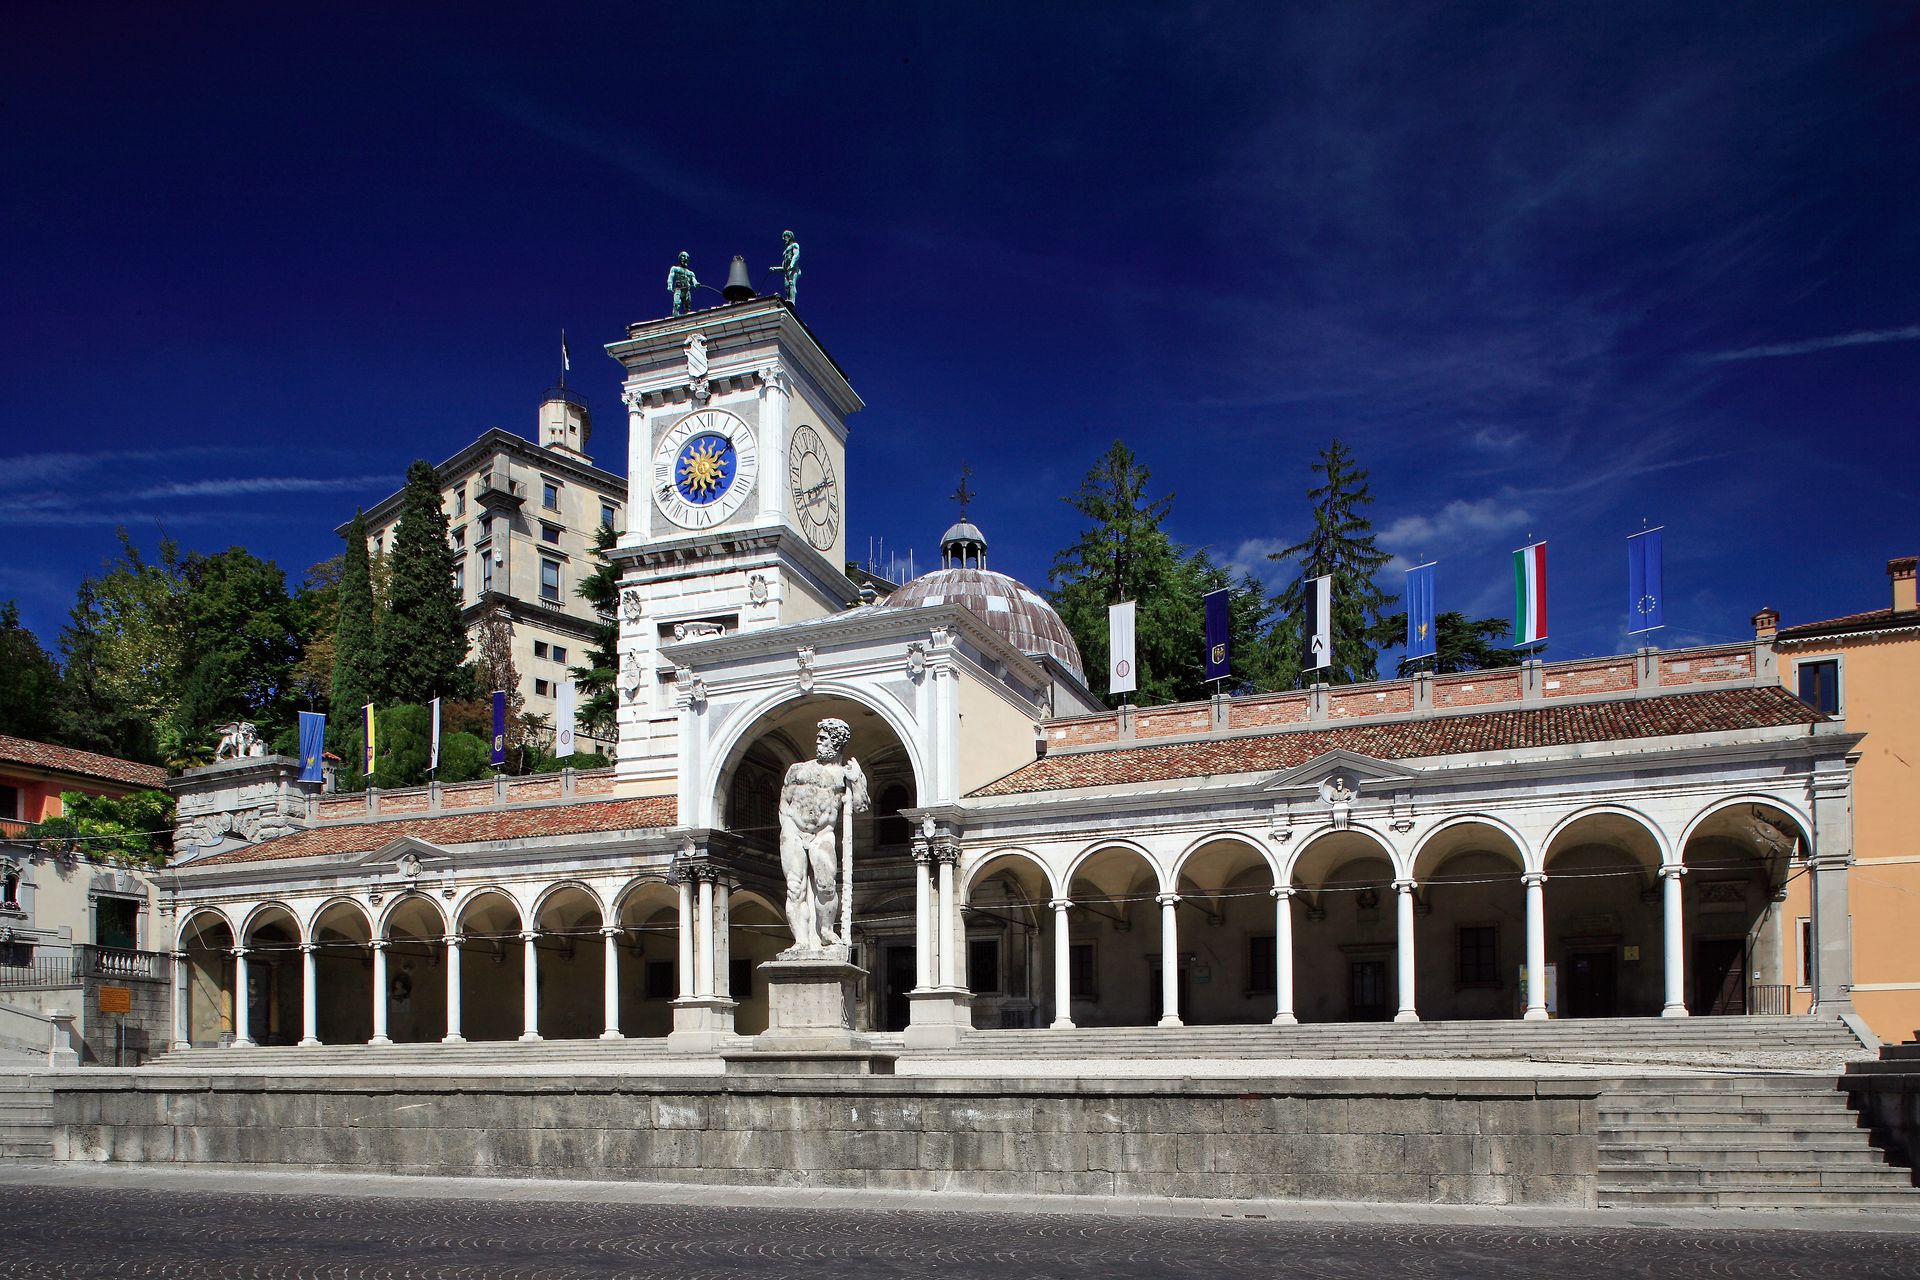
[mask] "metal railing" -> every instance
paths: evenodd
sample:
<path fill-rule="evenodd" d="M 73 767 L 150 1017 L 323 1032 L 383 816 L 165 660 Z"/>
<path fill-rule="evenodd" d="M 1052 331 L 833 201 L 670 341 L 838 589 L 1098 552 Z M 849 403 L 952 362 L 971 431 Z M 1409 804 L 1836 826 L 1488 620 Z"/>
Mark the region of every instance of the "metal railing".
<path fill-rule="evenodd" d="M 1751 1015 L 1777 1015 L 1790 1013 L 1790 986 L 1786 984 L 1751 984 L 1748 990 L 1747 1013 Z"/>
<path fill-rule="evenodd" d="M 166 958 L 162 953 L 79 944 L 57 948 L 37 948 L 25 955 L 26 945 L 17 943 L 0 951 L 0 988 L 19 988 L 87 985 L 102 981 L 158 981 L 167 977 Z"/>

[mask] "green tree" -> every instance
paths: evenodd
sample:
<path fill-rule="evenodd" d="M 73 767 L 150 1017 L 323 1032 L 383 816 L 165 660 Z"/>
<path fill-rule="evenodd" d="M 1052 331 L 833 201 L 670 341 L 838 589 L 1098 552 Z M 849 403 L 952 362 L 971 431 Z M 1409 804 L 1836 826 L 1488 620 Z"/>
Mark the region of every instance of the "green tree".
<path fill-rule="evenodd" d="M 373 699 L 376 679 L 375 619 L 364 518 L 358 511 L 347 530 L 339 584 L 334 659 L 331 678 L 329 737 L 346 766 L 342 774 L 357 777 L 364 750 L 364 736 L 359 716 L 362 708 Z"/>
<path fill-rule="evenodd" d="M 185 653 L 182 641 L 182 569 L 178 545 L 169 538 L 161 541 L 158 561 L 148 561 L 121 528 L 119 556 L 81 583 L 61 639 L 63 686 L 56 736 L 68 745 L 147 762 L 161 759 L 157 727 L 169 720 L 177 704 Z"/>
<path fill-rule="evenodd" d="M 1362 510 L 1373 502 L 1366 471 L 1357 465 L 1350 451 L 1337 439 L 1321 452 L 1312 468 L 1323 480 L 1307 492 L 1313 511 L 1313 527 L 1306 539 L 1270 556 L 1276 561 L 1298 563 L 1300 576 L 1285 589 L 1278 602 L 1285 615 L 1306 624 L 1306 580 L 1331 574 L 1331 666 L 1310 674 L 1331 684 L 1366 682 L 1377 678 L 1378 654 L 1372 639 L 1379 634 L 1387 608 L 1399 598 L 1382 590 L 1373 579 L 1391 557 L 1376 546 L 1372 526 Z M 1288 653 L 1306 653 L 1305 630 L 1288 645 Z"/>
<path fill-rule="evenodd" d="M 1445 674 L 1517 666 L 1525 655 L 1503 643 L 1511 637 L 1512 623 L 1503 617 L 1474 620 L 1459 612 L 1443 612 L 1435 618 L 1435 654 L 1433 658 L 1403 658 L 1398 662 L 1397 675 L 1405 677 L 1422 670 Z M 1376 644 L 1383 649 L 1404 642 L 1406 633 L 1406 612 L 1402 611 L 1384 618 L 1374 637 Z"/>
<path fill-rule="evenodd" d="M 594 607 L 596 620 L 584 665 L 569 668 L 579 695 L 577 724 L 587 733 L 609 741 L 617 736 L 617 675 L 619 572 L 608 555 L 619 534 L 608 524 L 596 531 L 593 548 L 593 568 L 576 587 L 576 594 Z"/>
<path fill-rule="evenodd" d="M 0 730 L 0 734 L 45 741 L 55 733 L 57 705 L 62 687 L 58 666 L 32 631 L 21 624 L 15 601 L 0 602 L 0 674 Z"/>
<path fill-rule="evenodd" d="M 305 710 L 330 710 L 333 671 L 337 652 L 336 638 L 340 608 L 340 586 L 344 565 L 344 554 L 310 566 L 301 588 L 293 597 L 300 640 L 300 656 L 293 674 L 293 694 Z"/>
<path fill-rule="evenodd" d="M 175 805 L 169 792 L 144 789 L 116 798 L 66 791 L 62 796 L 63 816 L 42 821 L 34 831 L 41 846 L 61 852 L 71 849 L 97 862 L 116 857 L 158 865 L 170 858 Z"/>
<path fill-rule="evenodd" d="M 198 760 L 211 754 L 220 724 L 234 720 L 252 721 L 268 741 L 293 722 L 293 674 L 299 650 L 300 615 L 287 591 L 283 570 L 236 546 L 212 555 L 191 554 L 181 563 L 179 596 L 182 666 L 174 708 L 162 735 L 171 759 Z"/>
<path fill-rule="evenodd" d="M 1116 440 L 1087 473 L 1076 492 L 1064 500 L 1087 521 L 1077 540 L 1056 556 L 1050 574 L 1052 602 L 1075 639 L 1091 683 L 1102 686 L 1109 665 L 1108 606 L 1130 599 L 1136 603 L 1137 700 L 1145 705 L 1204 698 L 1212 691 L 1204 677 L 1204 594 L 1219 587 L 1235 587 L 1230 616 L 1233 686 L 1237 691 L 1257 686 L 1270 674 L 1272 651 L 1267 634 L 1273 605 L 1255 579 L 1244 575 L 1237 584 L 1201 550 L 1189 551 L 1174 542 L 1163 528 L 1175 495 L 1149 496 L 1150 471 L 1124 443 Z M 1112 706 L 1121 700 L 1097 687 L 1094 693 Z"/>
<path fill-rule="evenodd" d="M 463 693 L 459 672 L 468 651 L 467 635 L 461 622 L 459 597 L 453 583 L 454 556 L 438 478 L 431 464 L 416 460 L 409 468 L 401 499 L 401 514 L 394 532 L 388 605 L 374 643 L 377 657 L 376 693 L 384 702 L 425 704 L 433 698 Z"/>

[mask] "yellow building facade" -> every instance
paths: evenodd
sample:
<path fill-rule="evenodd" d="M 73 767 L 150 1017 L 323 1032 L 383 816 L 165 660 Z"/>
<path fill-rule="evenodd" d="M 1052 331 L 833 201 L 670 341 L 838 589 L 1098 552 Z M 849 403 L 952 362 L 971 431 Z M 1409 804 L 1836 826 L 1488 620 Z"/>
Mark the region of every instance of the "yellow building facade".
<path fill-rule="evenodd" d="M 1780 629 L 1778 613 L 1768 608 L 1754 616 L 1757 638 L 1773 640 L 1781 682 L 1819 710 L 1844 719 L 1850 731 L 1865 734 L 1854 774 L 1854 864 L 1849 878 L 1856 1009 L 1881 1040 L 1899 1042 L 1914 1038 L 1920 1026 L 1920 826 L 1912 807 L 1920 788 L 1920 606 L 1916 599 L 1916 557 L 1906 555 L 1888 562 L 1890 593 L 1887 607 Z M 1815 961 L 1808 943 L 1811 906 L 1808 877 L 1795 874 L 1786 885 L 1782 914 L 1797 924 L 1783 974 L 1754 976 L 1754 981 L 1788 984 L 1792 1011 L 1806 1011 L 1812 1000 Z"/>

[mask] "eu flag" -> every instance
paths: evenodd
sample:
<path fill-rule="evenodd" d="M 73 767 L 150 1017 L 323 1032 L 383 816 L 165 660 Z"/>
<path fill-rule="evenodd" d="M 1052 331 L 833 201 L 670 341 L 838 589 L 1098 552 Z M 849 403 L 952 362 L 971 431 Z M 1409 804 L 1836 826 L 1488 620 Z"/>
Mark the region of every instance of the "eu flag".
<path fill-rule="evenodd" d="M 1434 599 L 1434 562 L 1410 568 L 1406 573 L 1407 611 L 1407 658 L 1414 659 L 1433 657 L 1437 652 L 1437 624 Z"/>
<path fill-rule="evenodd" d="M 302 782 L 319 783 L 323 781 L 323 763 L 326 717 L 323 713 L 302 711 L 298 713 L 298 741 L 302 769 L 298 779 Z"/>
<path fill-rule="evenodd" d="M 1664 603 L 1662 563 L 1663 555 L 1662 541 L 1663 527 L 1657 527 L 1630 536 L 1628 540 L 1629 596 L 1629 634 L 1642 634 L 1664 627 Z"/>
<path fill-rule="evenodd" d="M 1203 599 L 1205 618 L 1205 680 L 1226 679 L 1230 666 L 1230 590 L 1224 588 L 1207 594 Z"/>
<path fill-rule="evenodd" d="M 507 696 L 505 691 L 494 691 L 492 695 L 493 730 L 490 761 L 496 767 L 504 764 L 506 756 L 506 732 Z"/>

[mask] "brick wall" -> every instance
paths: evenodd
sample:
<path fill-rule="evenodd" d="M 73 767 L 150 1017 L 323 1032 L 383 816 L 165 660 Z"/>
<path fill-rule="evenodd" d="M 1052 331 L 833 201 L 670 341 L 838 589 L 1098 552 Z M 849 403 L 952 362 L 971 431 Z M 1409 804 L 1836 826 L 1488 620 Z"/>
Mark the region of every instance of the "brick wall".
<path fill-rule="evenodd" d="M 1550 698 L 1606 693 L 1629 692 L 1637 687 L 1636 660 L 1626 657 L 1617 657 L 1599 661 L 1560 664 L 1546 670 L 1542 688 L 1544 696 Z"/>
<path fill-rule="evenodd" d="M 1247 729 L 1305 723 L 1308 717 L 1309 702 L 1308 695 L 1303 692 L 1261 695 L 1230 701 L 1228 709 L 1228 725 L 1230 729 Z"/>
<path fill-rule="evenodd" d="M 1659 656 L 1659 683 L 1663 686 L 1721 682 L 1751 678 L 1753 674 L 1753 654 L 1749 646 L 1725 651 L 1702 653 L 1698 651 Z"/>
<path fill-rule="evenodd" d="M 1396 683 L 1383 687 L 1346 690 L 1335 689 L 1328 691 L 1327 718 L 1333 720 L 1411 712 L 1414 708 L 1414 696 L 1411 683 Z"/>
<path fill-rule="evenodd" d="M 1205 734 L 1211 727 L 1211 712 L 1209 704 L 1202 703 L 1140 713 L 1136 721 L 1135 736 L 1139 739 L 1145 739 L 1181 735 Z"/>
<path fill-rule="evenodd" d="M 1442 676 L 1434 678 L 1432 692 L 1432 705 L 1439 709 L 1478 706 L 1495 703 L 1516 702 L 1520 699 L 1522 687 L 1518 671 L 1483 672 L 1452 676 Z"/>

